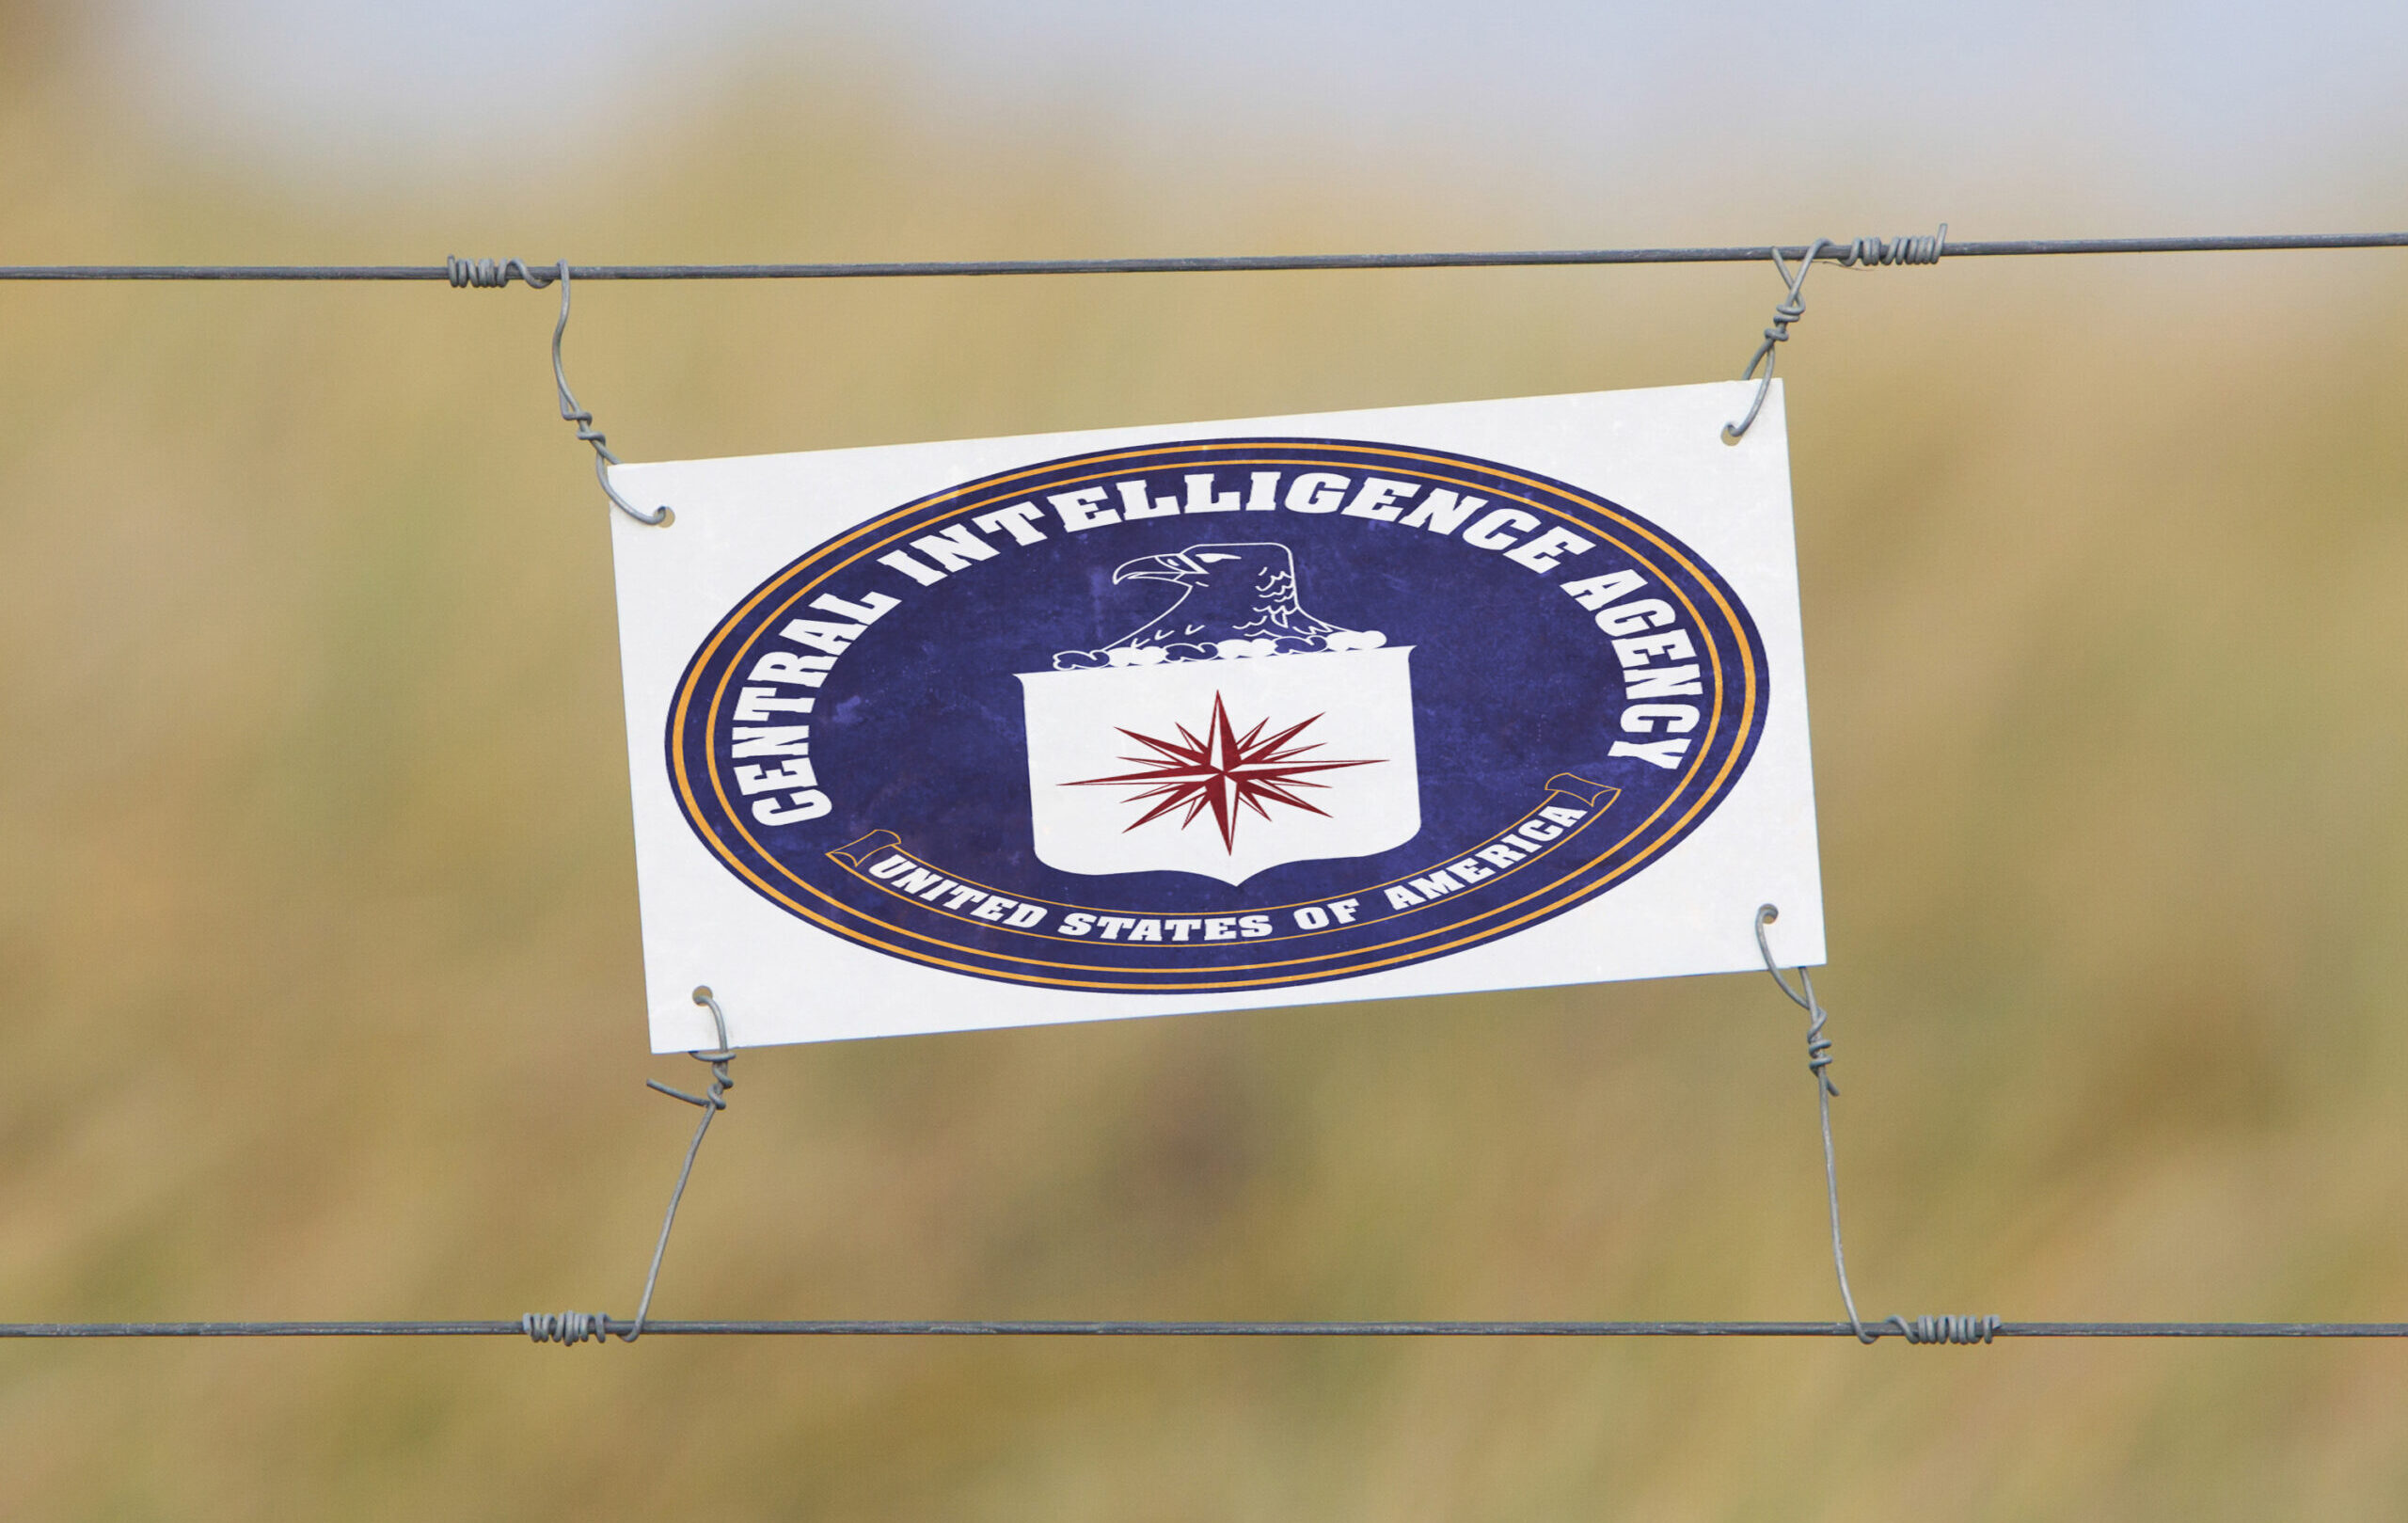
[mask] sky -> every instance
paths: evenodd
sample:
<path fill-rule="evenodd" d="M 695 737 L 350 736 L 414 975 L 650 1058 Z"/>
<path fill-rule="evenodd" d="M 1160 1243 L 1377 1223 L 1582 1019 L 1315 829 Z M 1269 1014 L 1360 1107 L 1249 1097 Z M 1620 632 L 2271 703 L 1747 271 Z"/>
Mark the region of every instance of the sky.
<path fill-rule="evenodd" d="M 1111 121 L 1117 150 L 1171 161 L 1207 142 L 1241 152 L 1450 163 L 1608 197 L 1639 181 L 1683 185 L 1704 207 L 1719 187 L 1760 201 L 1782 184 L 1879 185 L 1879 208 L 1956 210 L 1962 236 L 2102 229 L 1963 228 L 1965 215 L 2086 199 L 2131 214 L 2133 231 L 2408 225 L 2408 6 L 2391 3 L 1995 5 L 1653 3 L 1220 0 L 1209 6 L 1079 0 L 837 0 L 776 6 L 762 0 L 588 0 L 573 8 L 387 0 L 115 0 L 115 60 L 173 127 L 317 167 L 369 161 L 561 165 L 583 143 L 691 113 L 734 69 L 770 60 L 879 69 L 935 131 L 967 135 L 1069 119 Z"/>

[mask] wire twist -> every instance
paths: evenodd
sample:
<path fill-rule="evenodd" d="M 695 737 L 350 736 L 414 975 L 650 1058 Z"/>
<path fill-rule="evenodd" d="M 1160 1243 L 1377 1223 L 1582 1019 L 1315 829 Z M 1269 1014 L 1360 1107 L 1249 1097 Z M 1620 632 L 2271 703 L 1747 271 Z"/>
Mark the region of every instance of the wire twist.
<path fill-rule="evenodd" d="M 1803 317 L 1802 287 L 1816 260 L 1824 258 L 1849 269 L 1877 266 L 1937 264 L 1944 250 L 1947 228 L 1943 222 L 1935 236 L 1896 238 L 1861 237 L 1843 244 L 1819 237 L 1806 247 L 1794 274 L 1778 246 L 1768 250 L 1786 287 L 1786 294 L 1776 307 L 1773 320 L 1739 379 L 1758 379 L 1757 389 L 1743 419 L 1725 424 L 1720 435 L 1726 445 L 1737 445 L 1759 416 L 1773 379 L 1776 346 L 1790 340 L 1790 325 Z"/>
<path fill-rule="evenodd" d="M 1835 1153 L 1830 1103 L 1839 1092 L 1828 1071 L 1832 1061 L 1831 1039 L 1824 1034 L 1829 1013 L 1821 1007 L 1807 968 L 1798 967 L 1799 988 L 1794 989 L 1782 974 L 1769 947 L 1766 928 L 1780 917 L 1776 905 L 1761 904 L 1754 918 L 1754 932 L 1766 971 L 1788 999 L 1808 1012 L 1807 1048 L 1809 1071 L 1816 1087 L 1826 1174 L 1828 1210 L 1835 1272 L 1849 1326 L 1861 1343 L 1874 1344 L 1892 1327 L 1911 1344 L 1990 1342 L 2003 1323 L 1996 1316 L 1890 1317 L 1870 1326 L 1859 1316 L 1846 1265 L 1837 1187 Z"/>
<path fill-rule="evenodd" d="M 452 288 L 496 288 L 505 285 L 515 275 L 524 275 L 524 261 L 470 260 L 456 255 L 446 258 L 446 274 Z"/>
<path fill-rule="evenodd" d="M 520 1320 L 521 1328 L 535 1343 L 555 1342 L 566 1345 L 589 1341 L 605 1341 L 609 1334 L 608 1318 L 605 1314 L 570 1311 L 559 1313 L 526 1313 Z"/>
<path fill-rule="evenodd" d="M 533 1341 L 569 1344 L 615 1336 L 627 1344 L 636 1341 L 643 1331 L 678 1209 L 703 1142 L 716 1115 L 726 1108 L 725 1093 L 734 1086 L 727 1068 L 734 1055 L 722 1009 L 707 986 L 695 988 L 692 1002 L 710 1010 L 718 1039 L 717 1050 L 689 1052 L 689 1055 L 710 1066 L 711 1081 L 705 1095 L 695 1095 L 653 1079 L 646 1087 L 704 1110 L 689 1146 L 667 1209 L 648 1269 L 637 1314 L 624 1329 L 613 1327 L 608 1314 L 577 1312 L 524 1314 L 519 1325 Z"/>
<path fill-rule="evenodd" d="M 1886 1320 L 1911 1344 L 1989 1344 L 2004 1324 L 1998 1316 L 1925 1316 L 1909 1321 L 1903 1317 L 1894 1316 Z"/>
<path fill-rule="evenodd" d="M 507 285 L 514 278 L 538 291 L 557 282 L 561 290 L 561 305 L 551 341 L 551 358 L 562 419 L 575 425 L 577 439 L 593 446 L 597 482 L 612 504 L 639 523 L 662 528 L 673 522 L 674 514 L 666 504 L 648 514 L 635 506 L 613 487 L 608 469 L 621 461 L 609 448 L 605 434 L 593 427 L 593 415 L 578 405 L 565 377 L 562 342 L 570 315 L 572 292 L 569 263 L 563 259 L 549 268 L 530 265 L 523 259 L 474 260 L 451 255 L 446 262 L 447 278 L 453 288 L 495 289 Z"/>
<path fill-rule="evenodd" d="M 1942 223 L 1933 236 L 1905 236 L 1886 241 L 1877 237 L 1854 239 L 1831 258 L 1843 267 L 1937 264 L 1944 250 L 1948 225 Z"/>

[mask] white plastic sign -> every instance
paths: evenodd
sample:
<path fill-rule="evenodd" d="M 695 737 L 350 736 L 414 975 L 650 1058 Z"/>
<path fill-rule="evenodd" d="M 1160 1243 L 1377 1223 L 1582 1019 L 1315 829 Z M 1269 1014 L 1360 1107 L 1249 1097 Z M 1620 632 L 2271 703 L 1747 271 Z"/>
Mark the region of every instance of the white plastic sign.
<path fill-rule="evenodd" d="M 612 515 L 652 1045 L 692 1050 L 715 1039 L 690 992 L 709 985 L 743 1045 L 1736 971 L 1755 966 L 1754 911 L 1776 902 L 1784 961 L 1820 962 L 1822 926 L 1782 393 L 1735 448 L 1719 437 L 1751 389 L 1718 385 L 619 468 L 620 490 L 676 513 L 664 529 Z"/>

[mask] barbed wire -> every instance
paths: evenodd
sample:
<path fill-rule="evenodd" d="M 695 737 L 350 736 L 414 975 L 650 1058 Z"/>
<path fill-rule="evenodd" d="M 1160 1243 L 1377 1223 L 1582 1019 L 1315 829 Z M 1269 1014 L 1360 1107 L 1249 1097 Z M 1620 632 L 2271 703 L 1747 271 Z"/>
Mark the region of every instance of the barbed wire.
<path fill-rule="evenodd" d="M 853 262 L 619 264 L 573 265 L 575 278 L 583 280 L 685 280 L 819 279 L 1132 274 L 1196 274 L 1288 271 L 1757 262 L 1774 256 L 1805 260 L 1815 244 L 1628 248 Z M 434 264 L 71 264 L 0 266 L 0 281 L 439 281 L 456 285 L 505 284 L 521 276 L 506 269 L 492 280 L 462 279 L 461 269 L 497 262 L 454 260 Z M 1947 258 L 2361 249 L 2408 246 L 2408 231 L 2384 232 L 2219 235 L 2115 238 L 1950 241 Z M 1865 239 L 1825 244 L 1817 257 L 1834 262 Z"/>

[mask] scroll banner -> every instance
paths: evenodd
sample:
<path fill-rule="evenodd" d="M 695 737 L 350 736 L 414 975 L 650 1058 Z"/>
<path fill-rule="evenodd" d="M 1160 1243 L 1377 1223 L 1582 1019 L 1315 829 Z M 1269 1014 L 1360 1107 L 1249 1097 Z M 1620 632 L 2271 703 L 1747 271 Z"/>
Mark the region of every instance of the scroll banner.
<path fill-rule="evenodd" d="M 690 991 L 711 985 L 745 1045 L 1738 971 L 1757 966 L 1752 912 L 1777 902 L 1784 957 L 1819 963 L 1823 936 L 1781 389 L 1740 446 L 1719 437 L 1751 389 L 1730 384 L 619 468 L 621 489 L 676 509 L 668 529 L 612 516 L 653 1048 L 689 1051 L 715 1039 Z"/>

